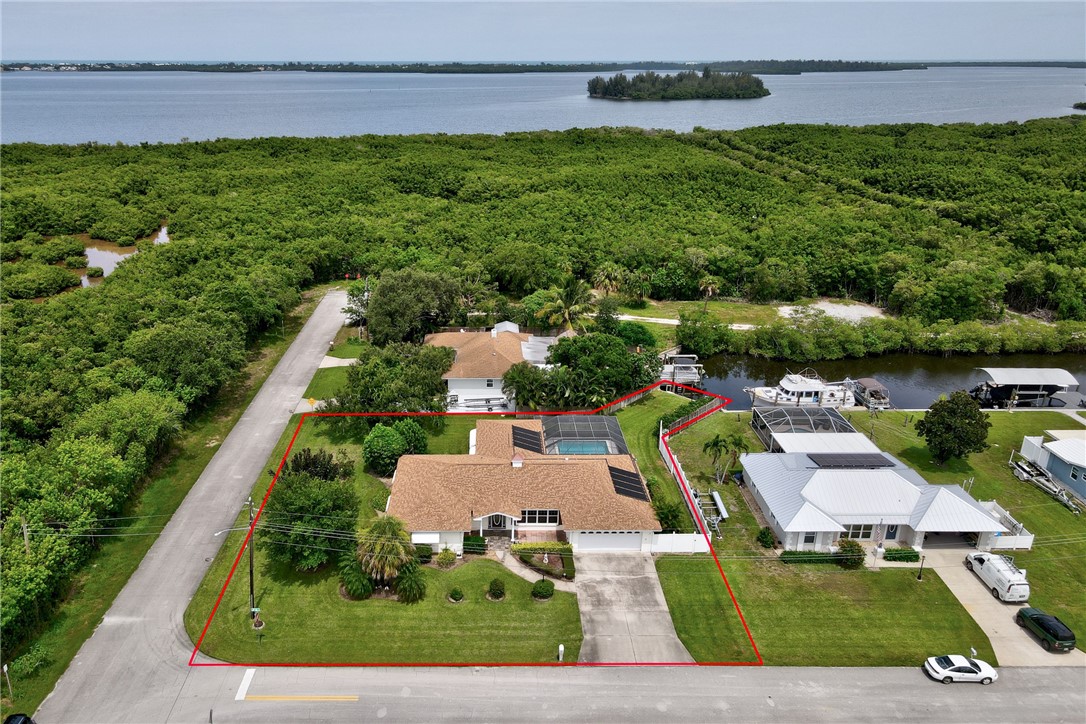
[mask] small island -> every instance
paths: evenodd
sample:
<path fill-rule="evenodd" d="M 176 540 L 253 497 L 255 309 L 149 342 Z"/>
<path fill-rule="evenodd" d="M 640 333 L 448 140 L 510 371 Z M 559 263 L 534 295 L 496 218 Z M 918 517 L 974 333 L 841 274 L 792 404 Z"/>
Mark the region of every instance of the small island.
<path fill-rule="evenodd" d="M 1086 102 L 1075 102 L 1072 107 L 1077 110 L 1086 111 Z"/>
<path fill-rule="evenodd" d="M 760 79 L 746 72 L 716 72 L 706 66 L 700 74 L 695 71 L 685 71 L 672 75 L 660 75 L 650 70 L 628 78 L 624 73 L 618 73 L 608 79 L 598 76 L 588 81 L 588 93 L 590 97 L 614 100 L 679 100 L 702 99 L 744 99 L 764 97 L 771 94 Z"/>

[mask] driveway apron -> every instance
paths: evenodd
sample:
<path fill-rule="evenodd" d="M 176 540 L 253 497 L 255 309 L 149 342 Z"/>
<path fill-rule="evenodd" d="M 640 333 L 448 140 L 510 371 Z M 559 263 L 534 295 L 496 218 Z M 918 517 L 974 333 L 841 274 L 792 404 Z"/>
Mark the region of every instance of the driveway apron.
<path fill-rule="evenodd" d="M 575 555 L 577 595 L 584 638 L 580 654 L 580 662 L 690 663 L 694 661 L 677 637 L 651 555 L 639 553 L 588 553 Z"/>

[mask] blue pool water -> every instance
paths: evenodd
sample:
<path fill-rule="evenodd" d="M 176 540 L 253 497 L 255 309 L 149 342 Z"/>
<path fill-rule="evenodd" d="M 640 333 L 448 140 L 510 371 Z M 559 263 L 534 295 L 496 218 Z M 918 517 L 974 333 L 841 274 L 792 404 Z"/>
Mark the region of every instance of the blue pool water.
<path fill-rule="evenodd" d="M 609 449 L 607 441 L 591 440 L 585 440 L 583 441 L 561 441 L 557 443 L 557 453 L 562 454 L 588 455 L 603 454 L 609 454 Z"/>

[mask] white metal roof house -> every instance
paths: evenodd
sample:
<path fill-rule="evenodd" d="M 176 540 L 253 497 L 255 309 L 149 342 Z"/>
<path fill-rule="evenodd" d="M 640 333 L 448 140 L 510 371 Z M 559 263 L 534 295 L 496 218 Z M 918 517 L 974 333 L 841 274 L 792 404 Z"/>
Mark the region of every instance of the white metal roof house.
<path fill-rule="evenodd" d="M 868 452 L 876 453 L 880 450 L 867 436 L 857 431 L 837 410 L 824 408 L 799 407 L 795 408 L 753 408 L 751 425 L 756 434 L 770 452 L 797 453 L 821 452 L 858 453 Z"/>
<path fill-rule="evenodd" d="M 1043 436 L 1025 436 L 1022 445 L 1022 455 L 1042 469 L 1054 480 L 1073 492 L 1077 496 L 1086 502 L 1086 428 L 1074 430 L 1046 430 L 1044 435 L 1052 439 L 1046 442 Z"/>
<path fill-rule="evenodd" d="M 996 536 L 1011 532 L 1001 521 L 998 506 L 980 504 L 958 485 L 930 485 L 917 473 L 885 452 L 812 452 L 808 453 L 755 453 L 741 456 L 747 482 L 763 513 L 786 550 L 827 550 L 843 537 L 879 543 L 894 541 L 922 549 L 925 533 L 976 533 L 978 549 L 989 550 Z"/>
<path fill-rule="evenodd" d="M 538 366 L 544 365 L 551 346 L 557 341 L 557 337 L 543 337 L 521 332 L 519 326 L 512 322 L 500 322 L 491 331 L 475 332 L 443 332 L 426 335 L 425 344 L 454 348 L 456 356 L 452 366 L 443 377 L 448 385 L 448 410 L 454 412 L 485 411 L 505 411 L 514 409 L 514 402 L 505 395 L 502 386 L 502 376 L 515 364 L 526 361 Z"/>

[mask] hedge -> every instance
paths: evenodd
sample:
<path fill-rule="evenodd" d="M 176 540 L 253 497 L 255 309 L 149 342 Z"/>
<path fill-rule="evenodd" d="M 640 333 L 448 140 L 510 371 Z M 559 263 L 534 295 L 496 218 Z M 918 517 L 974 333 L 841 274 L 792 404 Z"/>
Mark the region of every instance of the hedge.
<path fill-rule="evenodd" d="M 787 550 L 780 553 L 780 560 L 784 563 L 812 563 L 816 564 L 823 563 L 836 563 L 837 559 L 836 554 L 814 551 L 807 551 Z"/>
<path fill-rule="evenodd" d="M 886 561 L 919 562 L 920 557 L 919 552 L 912 548 L 903 547 L 885 548 L 883 558 Z"/>
<path fill-rule="evenodd" d="M 484 554 L 488 548 L 484 537 L 478 536 L 465 535 L 463 539 L 464 553 L 469 554 Z"/>

